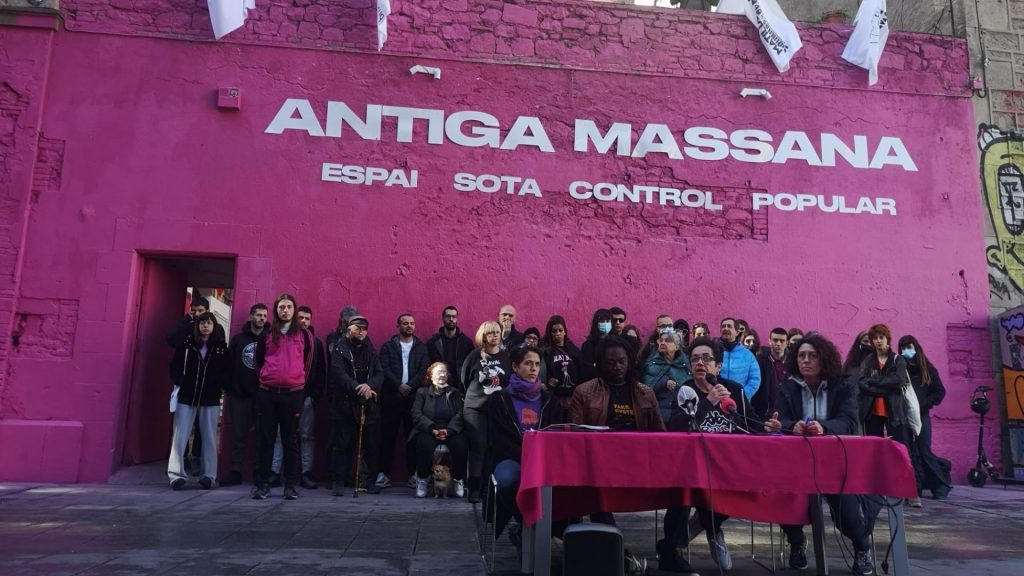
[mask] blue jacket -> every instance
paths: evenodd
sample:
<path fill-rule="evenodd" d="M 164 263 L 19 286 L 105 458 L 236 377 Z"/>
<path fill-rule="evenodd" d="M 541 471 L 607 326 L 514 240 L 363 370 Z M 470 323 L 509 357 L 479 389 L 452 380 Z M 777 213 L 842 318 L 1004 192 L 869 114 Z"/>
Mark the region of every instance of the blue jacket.
<path fill-rule="evenodd" d="M 656 352 L 649 356 L 644 368 L 642 382 L 654 390 L 659 406 L 663 421 L 668 423 L 672 412 L 671 408 L 677 396 L 679 387 L 693 377 L 687 354 L 683 351 L 679 351 L 670 363 L 662 355 Z M 670 379 L 676 382 L 676 389 L 668 390 L 667 383 Z"/>
<path fill-rule="evenodd" d="M 756 358 L 751 351 L 737 342 L 732 350 L 727 350 L 723 341 L 722 345 L 724 358 L 719 376 L 738 383 L 743 387 L 744 395 L 748 401 L 752 398 L 759 388 L 761 383 L 761 377 L 760 368 Z"/>

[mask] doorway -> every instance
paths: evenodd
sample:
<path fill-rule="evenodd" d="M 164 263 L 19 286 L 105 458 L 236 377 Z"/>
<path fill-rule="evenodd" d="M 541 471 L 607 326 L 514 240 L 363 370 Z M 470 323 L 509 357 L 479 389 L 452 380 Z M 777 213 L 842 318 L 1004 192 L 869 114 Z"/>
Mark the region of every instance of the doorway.
<path fill-rule="evenodd" d="M 140 255 L 142 259 L 140 270 L 141 284 L 134 317 L 136 322 L 130 381 L 127 394 L 122 449 L 118 465 L 129 466 L 166 461 L 170 447 L 172 419 L 168 404 L 172 385 L 169 373 L 169 366 L 175 351 L 168 341 L 168 336 L 188 313 L 192 300 L 201 296 L 210 301 L 210 309 L 229 334 L 236 263 L 234 258 L 197 255 L 179 256 L 157 255 Z"/>

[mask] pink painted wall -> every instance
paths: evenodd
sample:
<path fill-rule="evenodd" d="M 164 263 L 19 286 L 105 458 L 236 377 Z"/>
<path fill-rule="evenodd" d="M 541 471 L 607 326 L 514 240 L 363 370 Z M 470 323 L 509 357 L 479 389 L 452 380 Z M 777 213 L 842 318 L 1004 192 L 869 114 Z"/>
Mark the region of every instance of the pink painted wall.
<path fill-rule="evenodd" d="M 658 312 L 713 323 L 726 314 L 743 317 L 764 334 L 775 324 L 821 330 L 845 350 L 860 328 L 887 321 L 897 334 L 915 333 L 948 380 L 949 401 L 937 410 L 936 452 L 953 457 L 960 480 L 971 463 L 973 420 L 964 400 L 975 383 L 988 380 L 988 299 L 965 43 L 948 37 L 893 34 L 877 87 L 867 90 L 866 73 L 839 60 L 848 27 L 801 27 L 805 47 L 786 76 L 777 74 L 744 19 L 709 14 L 568 2 L 445 2 L 413 0 L 397 4 L 386 53 L 376 54 L 369 2 L 262 2 L 244 30 L 213 44 L 204 9 L 171 0 L 105 2 L 65 1 L 69 29 L 55 35 L 40 129 L 50 146 L 61 149 L 59 183 L 40 192 L 28 228 L 17 311 L 38 344 L 12 347 L 0 407 L 0 450 L 26 443 L 43 446 L 38 466 L 0 469 L 0 479 L 104 481 L 123 442 L 121 423 L 138 289 L 138 252 L 209 253 L 237 255 L 236 300 L 241 308 L 287 289 L 315 310 L 324 334 L 343 305 L 354 302 L 369 317 L 375 341 L 392 334 L 394 316 L 407 309 L 417 314 L 423 338 L 438 327 L 441 307 L 457 303 L 468 332 L 505 302 L 517 304 L 521 330 L 559 312 L 569 318 L 571 335 L 580 343 L 593 308 L 618 304 L 647 331 Z M 787 130 L 834 133 L 850 143 L 853 134 L 900 137 L 920 171 L 814 167 L 799 161 L 774 164 L 669 159 L 658 153 L 641 159 L 572 151 L 574 119 L 633 123 L 635 137 L 646 123 L 667 123 L 677 137 L 687 127 L 759 128 L 780 137 Z M 322 121 L 327 100 L 343 101 L 361 114 L 367 103 L 493 113 L 506 129 L 517 116 L 539 116 L 556 152 L 510 151 L 427 144 L 420 124 L 411 143 L 396 142 L 394 120 L 385 123 L 380 141 L 362 141 L 347 127 L 341 138 L 314 138 L 298 132 L 264 133 L 286 98 L 309 99 Z M 660 184 L 712 190 L 722 212 L 572 200 L 566 188 L 571 181 Z M 896 198 L 897 217 L 751 210 L 751 194 L 764 191 Z M 322 162 L 417 169 L 420 184 L 413 190 L 320 182 Z M 536 178 L 543 198 L 455 191 L 451 180 L 457 171 Z M 243 110 L 226 112 L 215 107 L 216 90 L 227 85 L 242 88 Z M 40 437 L 78 423 L 81 445 L 46 445 Z M 442 68 L 442 80 L 407 73 L 415 63 Z M 45 463 L 77 461 L 76 474 L 57 476 Z M 773 99 L 739 98 L 742 87 L 769 88 Z"/>

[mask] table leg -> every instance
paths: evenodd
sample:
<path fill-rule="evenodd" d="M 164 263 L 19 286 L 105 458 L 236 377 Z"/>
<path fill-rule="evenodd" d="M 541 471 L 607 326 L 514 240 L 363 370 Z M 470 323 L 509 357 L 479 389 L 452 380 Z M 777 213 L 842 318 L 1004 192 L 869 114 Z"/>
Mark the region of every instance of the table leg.
<path fill-rule="evenodd" d="M 827 558 L 825 546 L 825 532 L 822 502 L 822 496 L 815 494 L 810 496 L 809 503 L 811 523 L 812 525 L 812 540 L 814 551 L 817 576 L 828 576 L 828 570 Z"/>
<path fill-rule="evenodd" d="M 889 518 L 890 535 L 892 540 L 892 548 L 894 576 L 907 576 L 909 573 L 909 561 L 904 518 L 903 499 L 889 499 L 890 503 L 895 502 L 895 503 L 887 507 Z"/>
<path fill-rule="evenodd" d="M 552 488 L 544 485 L 541 490 L 542 517 L 534 526 L 528 526 L 524 528 L 523 547 L 521 562 L 521 572 L 525 574 L 531 573 L 535 576 L 550 576 L 551 556 L 552 508 Z"/>

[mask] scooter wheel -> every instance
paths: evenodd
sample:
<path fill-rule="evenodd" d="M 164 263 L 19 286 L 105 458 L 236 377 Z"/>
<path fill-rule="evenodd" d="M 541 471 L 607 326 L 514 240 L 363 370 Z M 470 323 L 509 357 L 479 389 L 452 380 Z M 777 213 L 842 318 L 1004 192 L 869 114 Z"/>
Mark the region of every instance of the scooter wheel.
<path fill-rule="evenodd" d="M 986 475 L 980 470 L 976 468 L 972 468 L 967 475 L 967 479 L 970 485 L 977 487 L 984 487 L 986 483 Z"/>

